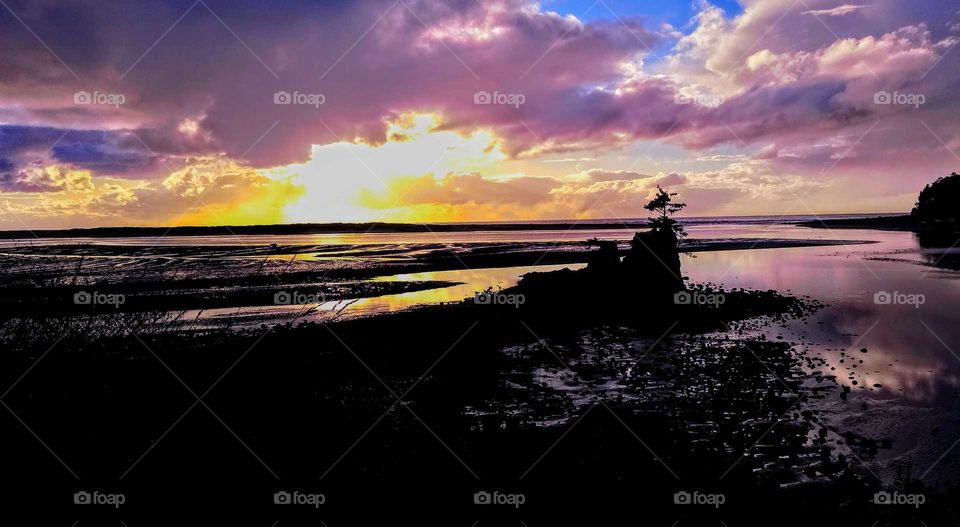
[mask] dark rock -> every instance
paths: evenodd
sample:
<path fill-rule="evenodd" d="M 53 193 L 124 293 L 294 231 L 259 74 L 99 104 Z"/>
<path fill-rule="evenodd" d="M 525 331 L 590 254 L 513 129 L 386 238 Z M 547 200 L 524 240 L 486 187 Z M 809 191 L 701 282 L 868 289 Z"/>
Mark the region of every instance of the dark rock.
<path fill-rule="evenodd" d="M 678 240 L 675 234 L 669 230 L 651 230 L 646 232 L 637 232 L 631 242 L 631 249 L 622 262 L 623 273 L 627 279 L 633 283 L 673 292 L 684 289 L 682 277 L 678 246 Z"/>
<path fill-rule="evenodd" d="M 596 246 L 599 250 L 591 252 L 586 269 L 593 273 L 615 273 L 621 264 L 618 246 L 616 241 L 600 240 L 594 239 L 588 240 L 588 244 Z"/>
<path fill-rule="evenodd" d="M 527 307 L 537 309 L 554 309 L 569 302 L 570 297 L 575 293 L 584 303 L 592 303 L 607 309 L 620 310 L 636 306 L 637 299 L 648 301 L 647 307 L 673 302 L 673 294 L 684 289 L 681 271 L 677 238 L 672 231 L 651 230 L 637 233 L 631 242 L 631 248 L 621 262 L 617 242 L 592 239 L 587 242 L 599 248 L 591 254 L 586 269 L 575 271 L 567 269 L 551 272 L 534 272 L 524 275 L 512 292 L 524 294 Z"/>

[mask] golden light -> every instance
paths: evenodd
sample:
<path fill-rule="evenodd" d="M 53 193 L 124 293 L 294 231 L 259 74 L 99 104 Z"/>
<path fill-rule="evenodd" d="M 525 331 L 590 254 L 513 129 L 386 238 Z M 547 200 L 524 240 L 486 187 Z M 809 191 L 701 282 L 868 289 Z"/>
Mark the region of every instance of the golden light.
<path fill-rule="evenodd" d="M 310 161 L 276 168 L 263 172 L 270 177 L 291 177 L 291 181 L 303 187 L 303 196 L 285 206 L 284 215 L 288 222 L 342 221 L 346 222 L 411 219 L 410 209 L 403 207 L 402 200 L 407 189 L 401 182 L 414 177 L 429 175 L 439 180 L 451 173 L 474 173 L 492 175 L 503 168 L 497 166 L 507 158 L 498 145 L 498 140 L 490 131 L 477 130 L 465 135 L 458 132 L 438 129 L 443 120 L 439 114 L 405 114 L 388 124 L 386 142 L 377 146 L 354 141 L 312 146 Z M 383 209 L 371 208 L 363 203 L 362 196 L 370 193 L 387 197 L 391 203 Z"/>

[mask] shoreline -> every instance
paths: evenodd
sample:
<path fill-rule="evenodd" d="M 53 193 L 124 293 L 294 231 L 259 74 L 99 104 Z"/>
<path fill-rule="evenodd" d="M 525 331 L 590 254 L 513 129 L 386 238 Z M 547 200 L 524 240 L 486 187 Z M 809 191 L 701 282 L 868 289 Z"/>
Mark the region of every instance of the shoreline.
<path fill-rule="evenodd" d="M 10 272 L 0 289 L 0 317 L 37 316 L 46 313 L 78 314 L 191 310 L 220 310 L 234 308 L 278 307 L 271 302 L 275 293 L 283 291 L 314 295 L 329 301 L 355 301 L 397 294 L 438 289 L 463 283 L 444 279 L 411 280 L 403 275 L 414 273 L 437 273 L 467 269 L 480 271 L 516 267 L 529 267 L 529 272 L 536 272 L 544 266 L 585 264 L 593 254 L 587 245 L 558 244 L 560 250 L 538 249 L 516 250 L 520 246 L 513 244 L 504 252 L 491 252 L 488 243 L 459 253 L 437 249 L 425 255 L 417 254 L 411 261 L 381 260 L 360 250 L 355 253 L 358 259 L 298 260 L 292 266 L 286 254 L 301 247 L 238 247 L 231 251 L 217 246 L 207 253 L 203 247 L 166 247 L 163 256 L 153 254 L 137 255 L 143 248 L 85 245 L 80 256 L 75 246 L 52 246 L 53 254 L 34 254 L 40 247 L 0 253 L 0 263 L 9 268 L 23 268 L 22 272 Z M 859 240 L 768 239 L 728 239 L 707 241 L 690 240 L 683 249 L 690 252 L 758 250 L 762 249 L 830 246 L 874 243 Z M 77 305 L 70 299 L 82 292 L 124 296 L 122 305 L 93 306 Z M 118 272 L 117 262 L 140 264 Z M 42 295 L 37 295 L 35 288 L 38 281 L 46 284 Z M 493 284 L 477 285 L 479 291 Z"/>
<path fill-rule="evenodd" d="M 869 217 L 863 218 L 837 219 L 819 219 L 797 223 L 798 226 L 811 228 L 830 229 L 834 228 L 839 229 L 865 229 L 882 230 L 905 231 L 916 231 L 924 227 L 913 219 L 908 213 L 907 215 Z"/>
<path fill-rule="evenodd" d="M 956 232 L 960 227 L 951 223 L 931 224 L 915 220 L 910 214 L 904 215 L 867 217 L 863 218 L 836 218 L 818 219 L 811 221 L 798 222 L 796 225 L 804 227 L 826 229 L 862 229 L 892 231 L 904 231 L 920 233 L 945 233 Z"/>
<path fill-rule="evenodd" d="M 561 231 L 598 230 L 641 230 L 649 227 L 649 220 L 644 218 L 622 219 L 562 220 L 445 223 L 441 222 L 415 223 L 371 222 L 349 223 L 342 222 L 253 225 L 97 227 L 62 229 L 22 229 L 0 230 L 0 240 L 33 240 L 37 239 L 136 237 L 242 235 L 283 235 L 401 233 L 435 233 L 491 231 L 502 232 L 533 230 Z M 817 218 L 817 215 L 796 215 L 790 216 L 773 215 L 743 216 L 686 217 L 687 224 L 796 224 L 799 218 Z M 885 217 L 882 213 L 827 214 L 826 216 L 841 221 L 848 218 Z"/>

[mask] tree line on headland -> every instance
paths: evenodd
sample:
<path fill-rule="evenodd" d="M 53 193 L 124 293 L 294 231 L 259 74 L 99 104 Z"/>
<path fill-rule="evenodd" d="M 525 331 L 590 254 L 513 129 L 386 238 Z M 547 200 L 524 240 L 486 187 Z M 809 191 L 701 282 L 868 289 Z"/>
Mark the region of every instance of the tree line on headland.
<path fill-rule="evenodd" d="M 960 231 L 960 174 L 953 172 L 949 176 L 941 177 L 932 183 L 926 185 L 919 195 L 915 205 L 909 214 L 849 219 L 820 219 L 799 223 L 803 226 L 819 228 L 859 228 L 914 231 L 923 233 L 948 234 Z"/>

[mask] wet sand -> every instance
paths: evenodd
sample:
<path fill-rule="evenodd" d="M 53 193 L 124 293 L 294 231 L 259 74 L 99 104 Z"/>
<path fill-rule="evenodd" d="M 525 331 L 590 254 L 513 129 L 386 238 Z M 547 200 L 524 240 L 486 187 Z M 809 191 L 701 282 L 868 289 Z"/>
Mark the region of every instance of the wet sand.
<path fill-rule="evenodd" d="M 782 513 L 814 500 L 821 514 L 856 525 L 911 517 L 916 511 L 878 507 L 870 502 L 875 491 L 890 487 L 871 465 L 886 453 L 908 448 L 881 430 L 860 426 L 848 406 L 862 403 L 844 389 L 850 381 L 837 373 L 824 373 L 834 358 L 787 334 L 758 333 L 758 329 L 806 323 L 826 308 L 818 300 L 725 287 L 729 300 L 721 309 L 638 303 L 618 321 L 603 320 L 601 310 L 577 303 L 577 291 L 570 291 L 570 303 L 547 315 L 464 302 L 320 324 L 298 319 L 218 330 L 143 311 L 5 321 L 0 330 L 6 379 L 10 385 L 50 349 L 63 350 L 44 359 L 40 381 L 19 383 L 5 400 L 87 481 L 111 481 L 149 509 L 177 496 L 201 496 L 205 506 L 242 501 L 269 505 L 276 479 L 336 496 L 327 510 L 354 511 L 369 500 L 397 509 L 414 509 L 423 494 L 468 506 L 479 488 L 526 494 L 524 514 L 577 509 L 600 517 L 642 497 L 645 508 L 669 510 L 683 519 L 752 518 L 761 510 L 782 524 L 811 521 Z M 18 252 L 5 261 L 30 261 L 30 267 L 6 266 L 10 277 L 22 285 L 50 279 L 64 288 L 116 283 L 121 287 L 182 281 L 181 286 L 268 288 L 273 284 L 326 284 L 332 275 L 342 281 L 391 276 L 399 269 L 445 269 L 462 257 L 499 262 L 516 256 L 486 244 L 469 248 L 415 247 L 412 252 L 375 250 L 384 261 L 331 264 L 323 258 L 291 259 L 281 247 L 217 249 L 215 257 L 195 249 L 185 257 L 168 248 L 144 258 L 129 247 L 57 260 L 62 254 L 36 258 Z M 30 491 L 73 488 L 72 478 L 25 434 L 14 436 L 14 448 L 26 453 L 8 469 L 28 483 L 12 498 L 30 504 Z M 675 492 L 722 493 L 728 501 L 724 508 L 677 510 L 672 501 Z M 922 510 L 924 521 L 950 524 L 949 494 L 908 481 L 938 505 Z M 703 251 L 696 261 L 700 268 L 714 258 L 751 259 L 774 251 Z M 208 399 L 211 416 L 199 405 L 182 422 L 177 419 L 207 387 L 217 387 Z M 716 242 L 730 249 L 763 246 L 750 237 Z M 871 247 L 835 240 L 818 244 L 826 251 Z M 172 474 L 200 474 L 209 481 L 184 481 Z M 241 440 L 224 450 L 221 434 Z M 158 420 L 176 425 L 168 436 Z M 86 436 L 67 432 L 87 428 Z"/>
<path fill-rule="evenodd" d="M 105 294 L 125 295 L 129 301 L 113 309 L 132 310 L 217 309 L 271 304 L 275 292 L 294 290 L 329 301 L 346 301 L 456 285 L 457 281 L 421 280 L 413 282 L 377 280 L 381 277 L 470 269 L 488 269 L 586 263 L 591 247 L 583 242 L 437 244 L 433 243 L 334 245 L 177 246 L 84 245 L 65 244 L 12 246 L 0 251 L 1 309 L 50 309 L 54 312 L 73 311 L 72 296 L 79 291 L 95 290 Z M 687 252 L 723 251 L 861 244 L 870 242 L 852 240 L 753 238 L 688 240 L 683 246 Z M 37 296 L 37 286 L 44 288 Z"/>

